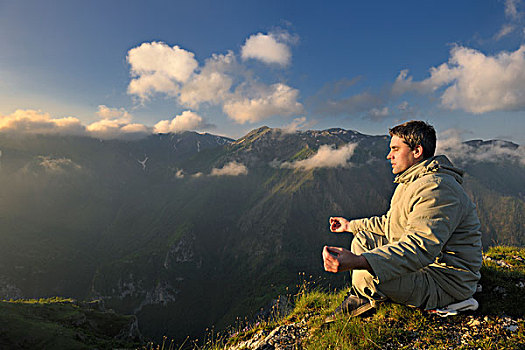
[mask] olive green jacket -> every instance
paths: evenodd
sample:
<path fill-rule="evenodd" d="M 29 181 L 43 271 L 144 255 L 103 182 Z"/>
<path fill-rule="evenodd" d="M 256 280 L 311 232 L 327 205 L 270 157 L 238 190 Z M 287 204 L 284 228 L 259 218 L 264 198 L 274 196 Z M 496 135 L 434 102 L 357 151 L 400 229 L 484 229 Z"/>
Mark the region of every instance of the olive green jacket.
<path fill-rule="evenodd" d="M 423 269 L 444 291 L 459 300 L 466 299 L 474 294 L 480 275 L 479 271 L 482 263 L 482 250 L 480 224 L 474 205 L 461 186 L 463 171 L 454 167 L 445 156 L 435 156 L 414 165 L 396 177 L 395 181 L 398 185 L 392 197 L 389 211 L 383 216 L 349 221 L 349 232 L 368 231 L 385 236 L 389 243 L 363 254 L 374 271 L 376 283 L 381 283 L 412 272 Z"/>

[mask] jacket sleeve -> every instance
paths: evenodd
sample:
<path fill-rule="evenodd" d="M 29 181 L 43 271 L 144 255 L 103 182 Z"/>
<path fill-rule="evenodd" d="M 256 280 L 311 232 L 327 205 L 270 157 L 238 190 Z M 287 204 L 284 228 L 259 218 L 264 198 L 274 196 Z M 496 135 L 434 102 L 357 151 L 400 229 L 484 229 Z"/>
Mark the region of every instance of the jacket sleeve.
<path fill-rule="evenodd" d="M 462 208 L 461 201 L 456 189 L 450 185 L 434 181 L 413 184 L 416 188 L 409 202 L 407 222 L 404 233 L 399 241 L 376 248 L 363 254 L 374 271 L 376 282 L 384 282 L 410 272 L 416 271 L 434 262 L 440 253 L 442 248 L 456 228 L 461 217 Z"/>
<path fill-rule="evenodd" d="M 366 231 L 385 236 L 387 221 L 388 214 L 384 215 L 352 220 L 349 223 L 349 232 L 356 233 L 360 231 Z"/>

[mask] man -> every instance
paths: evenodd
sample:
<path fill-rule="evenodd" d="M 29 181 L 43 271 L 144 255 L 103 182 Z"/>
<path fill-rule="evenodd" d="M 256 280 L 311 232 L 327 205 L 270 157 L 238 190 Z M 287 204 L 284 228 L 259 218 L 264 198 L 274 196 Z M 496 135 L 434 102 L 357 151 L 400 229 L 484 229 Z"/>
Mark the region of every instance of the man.
<path fill-rule="evenodd" d="M 337 233 L 349 232 L 354 234 L 350 251 L 339 247 L 323 247 L 324 269 L 329 272 L 352 271 L 352 288 L 349 295 L 326 322 L 332 321 L 341 312 L 354 316 L 361 314 L 387 298 L 398 303 L 428 309 L 438 308 L 470 298 L 474 294 L 480 275 L 479 271 L 482 263 L 482 251 L 480 225 L 474 205 L 461 186 L 463 172 L 453 166 L 445 156 L 435 156 L 436 136 L 433 126 L 421 121 L 410 121 L 390 129 L 390 151 L 386 158 L 390 160 L 397 185 L 388 212 L 383 216 L 352 220 L 339 217 L 330 217 L 330 230 Z"/>

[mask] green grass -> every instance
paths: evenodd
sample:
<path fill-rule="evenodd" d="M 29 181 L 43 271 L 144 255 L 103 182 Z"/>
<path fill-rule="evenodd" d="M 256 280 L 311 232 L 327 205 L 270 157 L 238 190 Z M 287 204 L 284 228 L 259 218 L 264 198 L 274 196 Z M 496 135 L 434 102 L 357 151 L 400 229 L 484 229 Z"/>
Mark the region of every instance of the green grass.
<path fill-rule="evenodd" d="M 485 253 L 493 261 L 485 260 L 482 269 L 482 281 L 483 291 L 474 296 L 480 303 L 480 307 L 477 311 L 444 318 L 424 310 L 387 302 L 380 304 L 375 312 L 356 318 L 348 318 L 344 314 L 331 324 L 324 324 L 324 318 L 331 313 L 344 298 L 346 291 L 338 291 L 327 292 L 316 287 L 304 286 L 295 296 L 295 306 L 292 312 L 285 316 L 279 315 L 272 319 L 235 333 L 228 338 L 216 339 L 201 347 L 194 345 L 196 349 L 222 349 L 241 345 L 248 340 L 267 335 L 277 326 L 304 324 L 308 331 L 307 336 L 295 343 L 296 349 L 525 349 L 525 288 L 519 283 L 525 283 L 525 248 L 507 247 L 495 247 Z M 495 260 L 507 262 L 512 267 L 503 267 L 497 264 Z M 505 328 L 509 325 L 517 326 L 516 331 Z"/>
<path fill-rule="evenodd" d="M 133 316 L 123 316 L 110 312 L 104 312 L 92 309 L 90 303 L 78 303 L 71 299 L 59 298 L 49 298 L 0 302 L 0 348 L 33 349 L 90 349 L 133 348 L 141 343 L 119 338 L 119 335 L 123 329 L 127 329 L 134 318 Z"/>

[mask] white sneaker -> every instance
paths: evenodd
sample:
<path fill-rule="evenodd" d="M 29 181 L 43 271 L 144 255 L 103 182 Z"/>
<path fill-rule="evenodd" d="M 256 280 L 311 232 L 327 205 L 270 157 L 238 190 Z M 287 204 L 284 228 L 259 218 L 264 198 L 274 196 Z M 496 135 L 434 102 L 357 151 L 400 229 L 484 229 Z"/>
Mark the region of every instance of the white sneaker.
<path fill-rule="evenodd" d="M 442 317 L 444 317 L 456 315 L 460 312 L 465 311 L 473 311 L 478 310 L 479 304 L 473 297 L 458 303 L 451 304 L 441 309 L 436 309 L 431 311 Z"/>

